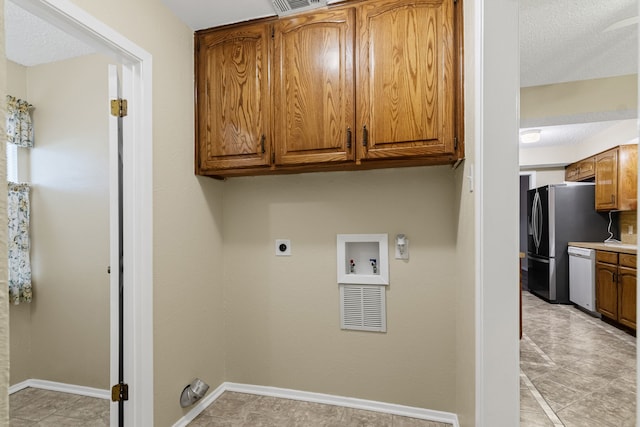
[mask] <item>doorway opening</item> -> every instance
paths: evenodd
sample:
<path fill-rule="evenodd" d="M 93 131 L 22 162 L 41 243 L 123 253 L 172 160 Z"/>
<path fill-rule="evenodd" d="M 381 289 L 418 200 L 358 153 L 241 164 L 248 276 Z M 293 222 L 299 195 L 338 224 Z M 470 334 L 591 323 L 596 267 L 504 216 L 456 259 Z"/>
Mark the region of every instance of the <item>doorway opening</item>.
<path fill-rule="evenodd" d="M 123 173 L 124 187 L 122 192 L 124 263 L 127 267 L 123 270 L 124 282 L 124 346 L 123 361 L 130 391 L 129 398 L 125 403 L 125 425 L 153 426 L 153 377 L 152 254 L 152 223 L 151 86 L 152 76 L 151 55 L 127 39 L 71 3 L 62 3 L 52 0 L 13 0 L 16 5 L 86 43 L 122 66 L 123 82 L 123 94 L 128 100 L 128 119 L 124 121 L 123 136 L 125 143 L 122 154 L 124 167 Z M 118 384 L 118 306 L 117 301 L 118 287 L 110 286 L 110 346 L 110 384 Z M 117 175 L 117 163 L 109 161 L 109 174 L 111 182 Z M 117 425 L 117 405 L 111 405 L 111 425 Z M 110 217 L 113 224 L 114 203 L 110 202 Z M 118 247 L 111 234 L 111 250 Z M 109 110 L 107 98 L 105 101 L 105 116 Z M 114 186 L 112 182 L 109 186 L 113 191 Z"/>

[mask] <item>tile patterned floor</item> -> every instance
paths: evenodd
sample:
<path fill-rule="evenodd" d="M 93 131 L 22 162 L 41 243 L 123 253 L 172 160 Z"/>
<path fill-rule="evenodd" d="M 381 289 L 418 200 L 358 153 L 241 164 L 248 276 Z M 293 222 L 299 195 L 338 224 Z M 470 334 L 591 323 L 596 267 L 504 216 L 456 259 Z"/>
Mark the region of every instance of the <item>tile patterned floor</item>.
<path fill-rule="evenodd" d="M 549 304 L 525 291 L 523 295 L 523 337 L 520 343 L 521 389 L 521 427 L 596 427 L 632 427 L 636 425 L 636 338 L 584 313 L 572 306 Z"/>
<path fill-rule="evenodd" d="M 520 343 L 520 363 L 521 427 L 632 427 L 636 425 L 636 339 L 617 329 L 570 306 L 549 304 L 524 291 L 523 296 L 523 338 Z M 193 421 L 189 426 L 228 427 L 296 427 L 300 426 L 335 427 L 366 426 L 374 427 L 451 427 L 446 424 L 347 408 L 247 394 L 226 392 Z M 96 427 L 109 425 L 109 401 L 105 400 L 32 388 L 27 388 L 10 396 L 10 427 L 32 426 L 57 427 L 77 426 Z"/>
<path fill-rule="evenodd" d="M 109 426 L 110 406 L 109 400 L 95 398 L 32 388 L 27 388 L 10 395 L 10 427 L 28 427 L 32 426 L 45 427 L 96 427 Z"/>
<path fill-rule="evenodd" d="M 205 426 L 210 427 L 311 427 L 442 427 L 451 427 L 451 424 L 440 423 L 392 415 L 335 406 L 233 392 L 225 392 L 188 426 L 193 427 Z"/>

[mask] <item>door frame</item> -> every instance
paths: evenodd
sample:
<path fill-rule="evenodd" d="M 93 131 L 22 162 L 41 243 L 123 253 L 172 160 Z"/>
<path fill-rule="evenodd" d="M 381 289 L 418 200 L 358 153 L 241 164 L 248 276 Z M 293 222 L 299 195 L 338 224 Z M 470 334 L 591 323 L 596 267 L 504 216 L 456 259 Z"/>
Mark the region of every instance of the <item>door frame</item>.
<path fill-rule="evenodd" d="M 122 88 L 128 95 L 128 119 L 124 129 L 124 179 L 125 184 L 123 198 L 125 283 L 135 286 L 125 286 L 125 301 L 124 316 L 126 324 L 124 340 L 125 344 L 124 361 L 130 390 L 125 415 L 125 424 L 133 426 L 153 426 L 154 405 L 153 372 L 153 262 L 152 137 L 152 55 L 68 0 L 11 0 L 17 5 L 93 47 L 100 53 L 110 56 L 123 67 L 123 71 L 131 76 L 130 84 Z M 118 383 L 118 292 L 111 287 L 110 300 L 110 381 L 112 385 Z M 111 404 L 111 426 L 117 426 L 117 404 Z M 117 173 L 117 166 L 110 161 L 110 174 Z M 108 100 L 105 98 L 105 114 L 108 114 Z M 117 233 L 117 229 L 111 229 L 110 234 Z"/>

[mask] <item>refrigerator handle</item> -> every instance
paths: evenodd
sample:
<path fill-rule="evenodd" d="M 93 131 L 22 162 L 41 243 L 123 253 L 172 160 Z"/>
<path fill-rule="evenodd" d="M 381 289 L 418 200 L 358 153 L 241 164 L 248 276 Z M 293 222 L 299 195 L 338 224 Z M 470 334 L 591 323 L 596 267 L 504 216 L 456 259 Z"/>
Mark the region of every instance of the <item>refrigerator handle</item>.
<path fill-rule="evenodd" d="M 535 193 L 537 194 L 537 212 L 538 212 L 536 216 L 537 220 L 537 230 L 536 228 L 537 236 L 537 240 L 536 251 L 538 252 L 542 239 L 542 229 L 544 221 L 542 206 L 541 199 L 539 193 Z"/>
<path fill-rule="evenodd" d="M 533 202 L 532 213 L 532 223 L 534 244 L 536 248 L 536 252 L 537 254 L 540 243 L 539 222 L 539 209 L 538 209 L 540 201 L 539 200 L 539 193 L 536 191 Z"/>

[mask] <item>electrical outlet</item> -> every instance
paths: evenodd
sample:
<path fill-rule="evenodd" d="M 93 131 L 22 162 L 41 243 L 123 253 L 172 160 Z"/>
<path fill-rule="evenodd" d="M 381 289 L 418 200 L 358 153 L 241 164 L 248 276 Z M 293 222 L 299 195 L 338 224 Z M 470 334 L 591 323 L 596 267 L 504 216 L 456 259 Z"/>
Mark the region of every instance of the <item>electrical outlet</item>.
<path fill-rule="evenodd" d="M 633 225 L 629 225 L 628 228 L 628 234 L 630 235 L 634 234 L 633 231 L 634 233 L 634 229 Z"/>
<path fill-rule="evenodd" d="M 290 240 L 286 239 L 276 239 L 275 242 L 275 250 L 276 256 L 291 256 L 291 244 Z"/>

